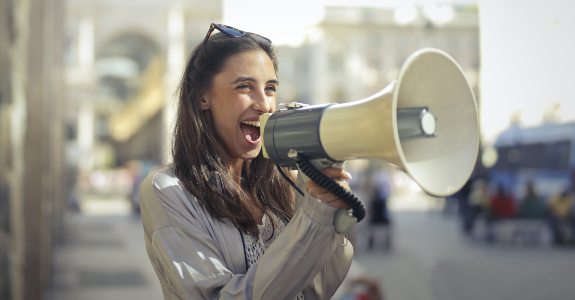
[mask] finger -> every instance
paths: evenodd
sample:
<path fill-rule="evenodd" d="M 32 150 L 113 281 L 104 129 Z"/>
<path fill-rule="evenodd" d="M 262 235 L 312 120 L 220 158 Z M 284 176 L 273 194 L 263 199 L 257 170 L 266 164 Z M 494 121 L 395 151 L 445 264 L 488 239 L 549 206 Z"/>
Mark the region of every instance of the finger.
<path fill-rule="evenodd" d="M 325 195 L 332 196 L 335 194 L 334 193 L 320 186 L 315 185 L 311 185 L 307 187 L 306 188 L 307 192 L 315 196 L 318 195 Z M 342 184 L 337 184 L 343 189 L 347 191 L 351 191 L 349 185 L 345 183 L 340 183 Z"/>
<path fill-rule="evenodd" d="M 339 208 L 342 207 L 347 207 L 347 204 L 340 199 L 330 194 L 319 194 L 317 198 L 315 198 L 326 204 L 331 206 Z"/>
<path fill-rule="evenodd" d="M 323 189 L 319 188 L 315 188 L 308 191 L 308 193 L 313 197 L 323 202 L 324 203 L 333 207 L 340 208 L 347 208 L 349 207 L 344 201 Z"/>
<path fill-rule="evenodd" d="M 313 196 L 313 197 L 322 200 L 320 201 L 326 202 L 337 199 L 338 198 L 324 189 L 320 187 L 312 187 L 308 189 L 308 193 Z"/>
<path fill-rule="evenodd" d="M 343 184 L 348 185 L 348 181 L 349 179 L 343 177 L 339 177 L 336 176 L 332 177 L 328 177 L 331 179 L 341 185 Z M 317 183 L 316 182 L 312 180 L 309 180 L 305 182 L 306 187 L 309 187 L 313 185 L 317 185 Z"/>
<path fill-rule="evenodd" d="M 337 184 L 341 186 L 344 189 L 350 191 L 351 189 L 349 183 L 345 180 L 335 180 Z"/>
<path fill-rule="evenodd" d="M 351 174 L 345 170 L 344 169 L 329 167 L 327 168 L 325 168 L 321 171 L 327 176 L 333 178 L 339 178 L 346 179 L 348 180 L 352 178 Z"/>
<path fill-rule="evenodd" d="M 331 193 L 320 187 L 313 187 L 309 189 L 308 188 L 308 193 L 315 198 L 318 199 L 323 202 L 330 202 L 335 200 L 339 200 L 336 196 Z"/>
<path fill-rule="evenodd" d="M 349 208 L 349 207 L 346 203 L 341 200 L 337 199 L 339 200 L 330 201 L 329 203 L 325 203 L 333 207 L 338 208 Z"/>

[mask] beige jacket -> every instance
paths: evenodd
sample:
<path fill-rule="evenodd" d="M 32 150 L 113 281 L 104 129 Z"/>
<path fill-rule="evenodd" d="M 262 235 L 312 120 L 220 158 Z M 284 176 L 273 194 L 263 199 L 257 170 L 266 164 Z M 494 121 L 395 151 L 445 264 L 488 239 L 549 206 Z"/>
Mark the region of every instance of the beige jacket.
<path fill-rule="evenodd" d="M 336 233 L 333 224 L 335 209 L 307 195 L 297 199 L 295 214 L 284 230 L 270 246 L 256 264 L 247 270 L 242 238 L 238 229 L 229 222 L 222 222 L 210 216 L 170 170 L 165 169 L 150 174 L 141 184 L 141 209 L 147 253 L 160 280 L 165 299 L 294 299 L 299 292 L 303 291 L 305 299 L 329 299 L 335 292 L 348 272 L 353 254 L 353 248 L 345 236 Z"/>

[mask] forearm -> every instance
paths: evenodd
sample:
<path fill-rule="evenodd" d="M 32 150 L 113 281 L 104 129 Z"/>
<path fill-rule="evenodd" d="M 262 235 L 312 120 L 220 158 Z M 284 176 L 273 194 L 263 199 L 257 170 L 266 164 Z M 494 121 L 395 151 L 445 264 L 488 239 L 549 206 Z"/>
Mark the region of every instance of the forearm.
<path fill-rule="evenodd" d="M 349 262 L 341 263 L 338 259 L 348 255 L 351 262 L 350 251 L 346 254 L 342 246 L 346 241 L 344 236 L 336 233 L 333 224 L 333 216 L 336 209 L 318 201 L 312 198 L 307 198 L 302 201 L 301 206 L 285 229 L 266 251 L 265 255 L 261 257 L 257 265 L 253 293 L 254 299 L 287 299 L 295 297 L 302 289 L 311 284 L 319 273 L 328 269 L 335 271 L 324 283 L 334 284 L 336 280 L 331 276 L 340 277 L 343 272 L 342 281 L 349 266 Z M 332 261 L 337 263 L 334 270 L 329 266 Z"/>

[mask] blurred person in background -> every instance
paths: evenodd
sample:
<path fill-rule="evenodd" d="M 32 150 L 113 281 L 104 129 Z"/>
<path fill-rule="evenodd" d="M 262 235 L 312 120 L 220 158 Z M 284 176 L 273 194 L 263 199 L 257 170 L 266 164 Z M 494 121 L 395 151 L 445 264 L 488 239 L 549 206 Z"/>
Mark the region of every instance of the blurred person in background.
<path fill-rule="evenodd" d="M 541 219 L 547 217 L 547 208 L 542 197 L 538 194 L 535 187 L 535 183 L 532 181 L 527 181 L 525 189 L 526 189 L 524 197 L 521 200 L 519 204 L 518 214 L 520 218 Z"/>
<path fill-rule="evenodd" d="M 140 212 L 140 186 L 142 182 L 150 172 L 154 170 L 159 168 L 158 164 L 154 161 L 150 160 L 132 160 L 127 162 L 124 166 L 130 176 L 131 182 L 131 190 L 129 196 L 133 215 L 139 218 Z"/>
<path fill-rule="evenodd" d="M 562 245 L 573 240 L 573 231 L 572 233 L 574 218 L 573 212 L 574 210 L 574 203 L 573 194 L 567 189 L 558 195 L 550 199 L 549 203 L 550 217 L 550 222 L 553 238 L 553 242 L 558 245 Z"/>
<path fill-rule="evenodd" d="M 489 202 L 489 212 L 487 218 L 487 237 L 488 241 L 494 241 L 494 234 L 493 229 L 494 222 L 504 219 L 509 218 L 516 217 L 517 209 L 515 201 L 511 195 L 507 192 L 503 184 L 498 184 L 496 192 L 490 197 Z"/>
<path fill-rule="evenodd" d="M 490 207 L 490 198 L 488 190 L 488 185 L 485 179 L 478 178 L 472 182 L 471 186 L 471 190 L 469 196 L 469 206 L 468 211 L 464 214 L 463 219 L 463 229 L 466 234 L 472 234 L 475 226 L 476 219 L 482 215 L 486 215 L 489 211 Z"/>
<path fill-rule="evenodd" d="M 140 183 L 143 178 L 142 177 L 143 163 L 139 160 L 131 160 L 125 163 L 124 168 L 129 176 L 131 183 L 131 189 L 129 197 L 132 210 L 133 215 L 139 215 L 139 187 Z"/>
<path fill-rule="evenodd" d="M 537 191 L 535 181 L 531 180 L 526 182 L 524 195 L 520 198 L 518 210 L 518 218 L 524 221 L 538 221 L 536 222 L 525 222 L 521 223 L 521 228 L 514 233 L 515 237 L 520 238 L 524 242 L 530 244 L 535 244 L 540 243 L 550 230 L 546 224 L 546 220 L 548 217 L 548 210 L 543 198 Z"/>
<path fill-rule="evenodd" d="M 337 298 L 339 300 L 385 300 L 384 295 L 382 290 L 377 280 L 369 277 L 359 276 L 349 280 L 345 285 L 345 292 L 342 296 Z"/>
<path fill-rule="evenodd" d="M 279 84 L 277 77 L 277 62 L 270 39 L 220 24 L 212 24 L 203 42 L 194 49 L 189 59 L 180 85 L 178 110 L 174 133 L 173 164 L 164 169 L 154 172 L 144 180 L 141 190 L 141 211 L 148 254 L 161 283 L 165 299 L 329 299 L 339 287 L 348 272 L 353 254 L 353 247 L 343 234 L 337 232 L 334 223 L 335 211 L 348 208 L 346 204 L 311 181 L 304 182 L 300 176 L 298 182 L 306 191 L 304 196 L 295 195 L 290 185 L 273 163 L 262 156 L 258 116 L 275 111 L 276 94 Z M 328 168 L 323 170 L 327 176 L 336 179 L 344 188 L 348 188 L 349 173 L 342 169 Z"/>
<path fill-rule="evenodd" d="M 383 242 L 384 249 L 389 250 L 392 246 L 392 225 L 390 213 L 388 207 L 388 202 L 390 195 L 390 176 L 386 170 L 382 170 L 375 173 L 373 179 L 373 190 L 369 198 L 368 209 L 369 216 L 368 217 L 369 226 L 368 231 L 368 249 L 372 250 L 381 238 Z"/>
<path fill-rule="evenodd" d="M 499 184 L 495 193 L 490 197 L 489 204 L 489 213 L 491 218 L 499 219 L 510 218 L 515 216 L 517 212 L 517 209 L 515 201 L 502 184 Z"/>

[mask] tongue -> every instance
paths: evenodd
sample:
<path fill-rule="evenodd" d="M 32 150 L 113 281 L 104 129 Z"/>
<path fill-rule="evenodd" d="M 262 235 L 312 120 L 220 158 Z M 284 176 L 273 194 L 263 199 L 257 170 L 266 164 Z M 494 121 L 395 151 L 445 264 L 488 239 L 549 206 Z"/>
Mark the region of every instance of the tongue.
<path fill-rule="evenodd" d="M 245 135 L 246 139 L 252 142 L 256 141 L 258 140 L 260 136 L 260 132 L 258 127 L 252 126 L 245 124 L 241 123 L 240 128 Z"/>

